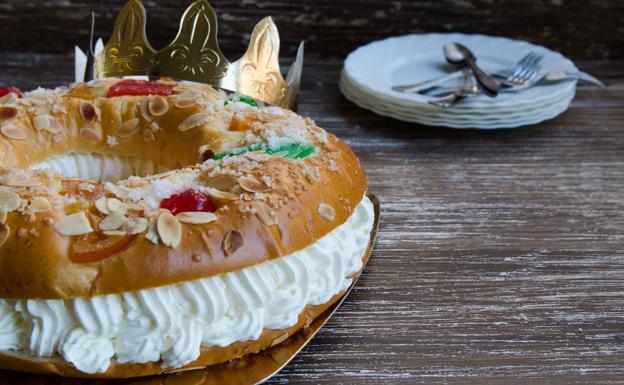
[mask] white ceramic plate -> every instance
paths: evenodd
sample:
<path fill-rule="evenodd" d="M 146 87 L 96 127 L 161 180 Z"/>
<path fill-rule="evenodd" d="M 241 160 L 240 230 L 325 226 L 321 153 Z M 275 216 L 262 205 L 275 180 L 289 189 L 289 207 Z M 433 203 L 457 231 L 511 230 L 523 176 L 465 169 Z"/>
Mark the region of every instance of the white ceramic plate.
<path fill-rule="evenodd" d="M 363 108 L 368 109 L 380 115 L 391 117 L 403 121 L 419 123 L 432 126 L 440 126 L 456 128 L 471 128 L 488 129 L 513 128 L 528 125 L 536 124 L 553 118 L 564 112 L 569 106 L 575 94 L 573 94 L 545 109 L 541 109 L 534 113 L 524 114 L 514 119 L 466 120 L 447 118 L 438 118 L 400 112 L 386 106 L 371 103 L 352 95 L 345 89 L 341 87 L 344 94 L 347 98 Z"/>
<path fill-rule="evenodd" d="M 457 69 L 445 62 L 442 51 L 443 44 L 450 41 L 457 41 L 469 47 L 477 56 L 479 65 L 487 71 L 496 71 L 511 66 L 532 50 L 543 55 L 541 72 L 546 72 L 553 69 L 576 70 L 574 64 L 560 54 L 540 46 L 505 38 L 476 35 L 436 33 L 432 34 L 399 36 L 370 43 L 357 49 L 346 58 L 341 79 L 341 89 L 349 93 L 348 98 L 366 108 L 411 121 L 462 128 L 467 124 L 475 128 L 490 128 L 515 127 L 526 124 L 533 124 L 553 117 L 565 110 L 575 95 L 576 81 L 536 86 L 521 92 L 513 93 L 502 93 L 494 99 L 482 95 L 464 100 L 454 108 L 444 109 L 428 104 L 426 95 L 401 93 L 391 90 L 392 85 L 414 83 L 440 76 Z"/>
<path fill-rule="evenodd" d="M 512 116 L 535 112 L 547 108 L 551 105 L 568 98 L 576 92 L 574 88 L 566 92 L 553 94 L 551 97 L 542 99 L 539 103 L 525 104 L 518 106 L 511 106 L 503 108 L 491 109 L 481 109 L 474 111 L 468 111 L 464 110 L 458 111 L 454 109 L 444 109 L 433 105 L 427 104 L 427 106 L 415 105 L 411 106 L 397 103 L 385 99 L 364 90 L 355 85 L 349 80 L 348 76 L 342 76 L 340 82 L 340 87 L 351 94 L 351 96 L 367 102 L 374 105 L 384 106 L 390 109 L 400 112 L 404 112 L 416 115 L 449 119 L 467 119 L 475 121 L 493 119 L 507 119 Z"/>

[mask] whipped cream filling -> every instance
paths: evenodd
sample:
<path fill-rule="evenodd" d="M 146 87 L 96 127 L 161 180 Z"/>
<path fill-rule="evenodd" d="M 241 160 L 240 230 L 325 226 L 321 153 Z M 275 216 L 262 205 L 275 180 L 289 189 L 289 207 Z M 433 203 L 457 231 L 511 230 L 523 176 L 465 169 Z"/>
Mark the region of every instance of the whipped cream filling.
<path fill-rule="evenodd" d="M 169 169 L 157 164 L 151 160 L 138 157 L 130 157 L 106 155 L 102 154 L 69 153 L 64 155 L 53 157 L 30 167 L 32 169 L 41 169 L 50 168 L 67 177 L 87 179 L 94 179 L 99 182 L 104 181 L 115 182 L 129 177 L 133 175 L 142 176 L 157 174 L 163 172 L 169 171 Z"/>
<path fill-rule="evenodd" d="M 306 305 L 321 305 L 351 285 L 353 274 L 361 269 L 363 255 L 368 245 L 374 218 L 373 205 L 365 196 L 347 221 L 306 248 L 288 255 L 234 272 L 155 288 L 109 295 L 61 300 L 16 300 L 0 299 L 0 351 L 10 351 L 37 357 L 50 357 L 58 354 L 84 373 L 105 372 L 113 359 L 120 363 L 144 363 L 162 360 L 161 367 L 178 368 L 198 359 L 201 346 L 226 346 L 234 342 L 258 339 L 264 329 L 281 329 L 293 326 Z"/>

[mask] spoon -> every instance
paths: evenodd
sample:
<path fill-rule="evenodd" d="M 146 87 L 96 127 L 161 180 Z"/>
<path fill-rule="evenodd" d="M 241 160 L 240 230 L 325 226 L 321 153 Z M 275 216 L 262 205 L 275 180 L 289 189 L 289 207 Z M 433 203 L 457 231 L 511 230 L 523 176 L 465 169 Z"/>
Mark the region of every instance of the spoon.
<path fill-rule="evenodd" d="M 493 97 L 496 96 L 501 86 L 498 81 L 485 73 L 476 63 L 476 58 L 472 52 L 468 48 L 461 44 L 454 42 L 444 44 L 443 48 L 444 54 L 448 62 L 452 64 L 467 66 L 471 68 L 479 84 L 486 94 Z"/>
<path fill-rule="evenodd" d="M 473 82 L 472 77 L 473 73 L 471 69 L 465 67 L 463 70 L 463 74 L 459 86 L 453 91 L 431 99 L 428 102 L 433 105 L 443 108 L 449 108 L 461 100 L 468 97 L 475 96 L 478 92 L 478 87 Z"/>

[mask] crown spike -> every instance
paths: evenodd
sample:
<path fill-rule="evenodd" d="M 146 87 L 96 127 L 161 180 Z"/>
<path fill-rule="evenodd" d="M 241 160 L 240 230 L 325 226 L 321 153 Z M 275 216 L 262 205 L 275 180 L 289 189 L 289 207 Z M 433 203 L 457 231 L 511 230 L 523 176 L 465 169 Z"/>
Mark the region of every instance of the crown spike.
<path fill-rule="evenodd" d="M 136 75 L 148 75 L 154 64 L 155 51 L 146 38 L 146 12 L 140 0 L 129 0 L 117 17 L 113 34 L 96 60 L 96 69 L 97 77 L 106 77 Z"/>
<path fill-rule="evenodd" d="M 212 84 L 220 84 L 220 80 L 226 75 L 229 63 L 218 47 L 217 36 L 218 25 L 215 12 L 206 0 L 197 0 L 187 8 L 182 17 L 178 34 L 173 42 L 157 54 L 159 73 L 178 79 L 195 81 Z"/>

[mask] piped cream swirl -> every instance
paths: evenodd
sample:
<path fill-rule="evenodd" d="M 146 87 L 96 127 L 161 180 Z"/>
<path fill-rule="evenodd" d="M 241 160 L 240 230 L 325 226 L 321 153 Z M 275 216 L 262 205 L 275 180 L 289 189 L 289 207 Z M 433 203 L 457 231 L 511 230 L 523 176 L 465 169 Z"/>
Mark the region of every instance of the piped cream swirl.
<path fill-rule="evenodd" d="M 58 354 L 84 373 L 105 372 L 113 358 L 120 363 L 144 363 L 162 360 L 162 367 L 179 368 L 197 359 L 202 346 L 226 346 L 234 342 L 258 339 L 264 329 L 282 329 L 294 325 L 305 306 L 322 304 L 350 286 L 352 275 L 361 269 L 363 255 L 367 247 L 374 219 L 373 205 L 365 196 L 347 221 L 305 249 L 280 258 L 236 271 L 215 276 L 156 288 L 102 296 L 64 300 L 0 300 L 0 351 L 12 351 L 37 357 L 48 357 Z"/>

